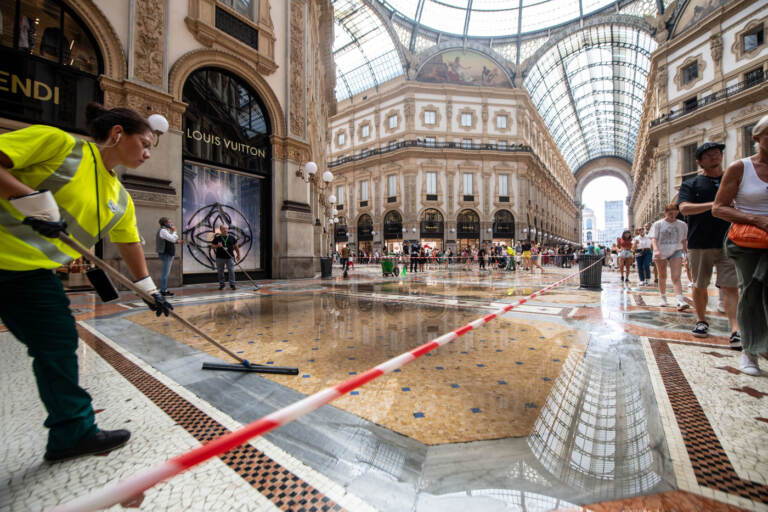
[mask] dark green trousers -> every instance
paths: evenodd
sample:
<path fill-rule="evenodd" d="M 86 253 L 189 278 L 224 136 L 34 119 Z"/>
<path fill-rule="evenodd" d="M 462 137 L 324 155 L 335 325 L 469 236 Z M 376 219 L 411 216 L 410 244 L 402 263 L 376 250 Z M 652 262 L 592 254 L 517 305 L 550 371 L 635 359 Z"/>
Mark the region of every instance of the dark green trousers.
<path fill-rule="evenodd" d="M 78 336 L 74 318 L 69 309 L 69 300 L 64 292 L 60 279 L 49 270 L 13 271 L 0 270 L 0 318 L 11 333 L 28 348 L 28 353 L 33 359 L 33 369 L 40 397 L 48 413 L 44 424 L 49 430 L 47 450 L 59 450 L 69 448 L 82 438 L 98 432 L 91 403 L 91 396 L 78 385 L 78 362 L 76 352 L 78 345 Z"/>

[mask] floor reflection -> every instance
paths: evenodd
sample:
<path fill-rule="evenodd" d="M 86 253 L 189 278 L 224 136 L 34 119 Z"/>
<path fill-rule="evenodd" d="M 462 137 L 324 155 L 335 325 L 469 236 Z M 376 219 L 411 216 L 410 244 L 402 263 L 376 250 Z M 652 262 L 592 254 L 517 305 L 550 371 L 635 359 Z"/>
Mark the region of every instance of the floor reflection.
<path fill-rule="evenodd" d="M 389 375 L 334 401 L 334 405 L 429 445 L 523 436 L 529 434 L 542 404 L 569 354 L 583 352 L 586 336 L 577 330 L 559 323 L 501 319 L 477 330 Z M 279 295 L 221 303 L 183 306 L 177 309 L 181 314 L 230 349 L 252 362 L 299 367 L 299 376 L 267 376 L 272 380 L 306 394 L 311 394 L 367 369 L 481 316 L 484 312 L 423 304 L 378 301 L 339 293 L 315 293 L 300 295 Z M 132 315 L 130 320 L 221 358 L 217 349 L 149 312 Z"/>

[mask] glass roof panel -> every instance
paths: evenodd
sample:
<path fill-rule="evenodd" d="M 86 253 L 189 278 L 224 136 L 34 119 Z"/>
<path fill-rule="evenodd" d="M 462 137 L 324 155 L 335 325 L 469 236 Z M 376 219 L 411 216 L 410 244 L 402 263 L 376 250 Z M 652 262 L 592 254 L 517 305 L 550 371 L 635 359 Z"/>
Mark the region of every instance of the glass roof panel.
<path fill-rule="evenodd" d="M 377 2 L 415 23 L 436 31 L 472 37 L 487 37 L 514 36 L 518 34 L 518 19 L 521 0 L 369 0 Z M 522 0 L 522 23 L 519 33 L 526 34 L 547 29 L 580 19 L 616 4 L 616 0 Z M 635 8 L 639 15 L 648 14 L 648 3 L 656 0 L 636 0 L 641 6 Z"/>
<path fill-rule="evenodd" d="M 467 0 L 464 1 L 462 6 L 450 5 L 444 1 L 424 0 L 424 4 L 421 19 L 417 20 L 435 30 L 452 34 L 463 34 L 466 15 L 466 8 Z"/>
<path fill-rule="evenodd" d="M 522 21 L 521 33 L 531 32 L 562 24 L 579 18 L 579 2 L 568 0 L 560 2 L 556 2 L 551 0 L 523 0 Z"/>
<path fill-rule="evenodd" d="M 381 21 L 371 9 L 359 0 L 333 0 L 334 13 L 336 21 L 334 29 L 335 38 L 333 48 L 337 78 L 335 91 L 337 100 L 342 100 L 403 74 L 403 67 L 393 41 Z"/>
<path fill-rule="evenodd" d="M 508 35 L 511 33 L 516 33 L 518 28 L 518 8 L 512 8 L 490 9 L 482 10 L 476 7 L 478 2 L 473 2 L 473 10 L 469 19 L 468 34 L 482 34 L 489 37 L 496 37 Z"/>
<path fill-rule="evenodd" d="M 597 25 L 572 34 L 548 50 L 532 67 L 524 83 L 570 168 L 574 172 L 588 160 L 601 156 L 615 156 L 632 161 L 650 64 L 649 55 L 657 45 L 651 37 L 635 28 L 624 25 Z"/>

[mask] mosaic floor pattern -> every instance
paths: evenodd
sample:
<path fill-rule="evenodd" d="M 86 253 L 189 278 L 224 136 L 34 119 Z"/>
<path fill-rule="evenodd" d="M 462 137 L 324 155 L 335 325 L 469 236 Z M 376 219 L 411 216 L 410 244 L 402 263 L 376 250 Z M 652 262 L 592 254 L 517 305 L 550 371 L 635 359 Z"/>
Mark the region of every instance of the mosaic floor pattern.
<path fill-rule="evenodd" d="M 327 406 L 152 489 L 132 506 L 145 510 L 404 510 L 425 511 L 468 510 L 768 510 L 768 378 L 745 376 L 738 371 L 739 352 L 727 349 L 728 321 L 715 310 L 716 292 L 710 291 L 711 337 L 699 340 L 690 334 L 695 315 L 660 307 L 656 290 L 620 283 L 616 273 L 605 270 L 602 292 L 580 290 L 575 279 L 393 372 L 348 393 Z M 200 371 L 201 363 L 227 357 L 169 319 L 154 317 L 136 298 L 124 294 L 117 304 L 102 305 L 89 293 L 72 294 L 73 310 L 80 325 L 81 380 L 93 396 L 99 423 L 106 428 L 130 427 L 135 436 L 127 446 L 104 457 L 85 458 L 54 465 L 43 464 L 44 418 L 24 348 L 0 327 L 1 390 L 8 398 L 0 412 L 0 510 L 43 510 L 169 458 L 407 351 L 572 274 L 575 269 L 547 268 L 544 274 L 441 270 L 383 279 L 375 266 L 359 266 L 347 280 L 264 281 L 259 291 L 245 285 L 235 292 L 198 285 L 176 290 L 176 311 L 242 357 L 269 365 L 299 367 L 298 376 Z"/>

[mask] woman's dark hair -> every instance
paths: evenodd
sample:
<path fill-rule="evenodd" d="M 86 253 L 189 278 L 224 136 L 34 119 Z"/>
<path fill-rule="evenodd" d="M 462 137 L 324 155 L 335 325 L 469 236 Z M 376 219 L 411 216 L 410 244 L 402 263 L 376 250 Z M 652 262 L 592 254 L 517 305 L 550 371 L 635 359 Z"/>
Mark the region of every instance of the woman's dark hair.
<path fill-rule="evenodd" d="M 632 234 L 630 230 L 627 229 L 623 231 L 621 237 L 624 238 L 627 234 L 631 237 Z"/>
<path fill-rule="evenodd" d="M 106 109 L 100 104 L 95 102 L 91 102 L 86 105 L 85 115 L 90 134 L 96 142 L 101 142 L 106 141 L 109 136 L 112 127 L 118 125 L 122 127 L 127 135 L 144 134 L 142 133 L 151 132 L 151 128 L 146 119 L 134 110 L 126 108 L 120 108 Z"/>

